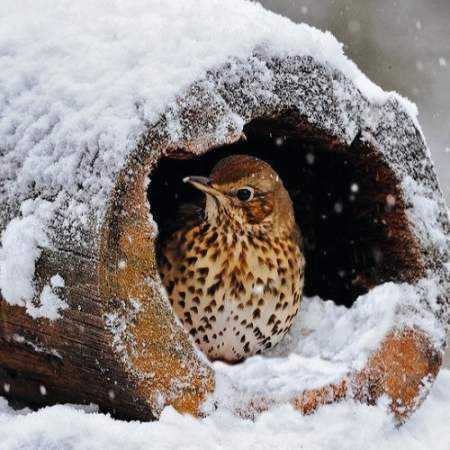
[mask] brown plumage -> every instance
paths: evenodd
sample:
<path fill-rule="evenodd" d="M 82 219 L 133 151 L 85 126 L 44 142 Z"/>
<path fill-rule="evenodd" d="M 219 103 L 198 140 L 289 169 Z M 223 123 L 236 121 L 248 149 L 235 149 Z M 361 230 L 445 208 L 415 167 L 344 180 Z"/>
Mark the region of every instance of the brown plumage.
<path fill-rule="evenodd" d="M 181 228 L 168 237 L 162 245 L 160 264 L 161 277 L 168 293 L 173 309 L 200 349 L 212 360 L 220 359 L 229 362 L 236 362 L 276 345 L 289 329 L 299 308 L 304 278 L 304 259 L 300 245 L 300 234 L 295 221 L 291 200 L 278 175 L 267 163 L 256 158 L 244 155 L 236 155 L 224 159 L 215 166 L 209 178 L 191 176 L 184 180 L 206 194 L 206 204 L 201 214 L 188 214 Z"/>

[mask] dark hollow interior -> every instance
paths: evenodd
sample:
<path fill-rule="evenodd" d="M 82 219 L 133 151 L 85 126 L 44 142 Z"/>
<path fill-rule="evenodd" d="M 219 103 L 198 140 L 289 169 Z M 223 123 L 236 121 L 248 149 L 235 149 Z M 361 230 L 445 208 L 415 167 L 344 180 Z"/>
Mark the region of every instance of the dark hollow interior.
<path fill-rule="evenodd" d="M 190 175 L 208 175 L 217 161 L 231 154 L 251 154 L 267 161 L 279 174 L 289 192 L 295 208 L 296 219 L 304 238 L 304 250 L 306 258 L 305 295 L 310 296 L 316 295 L 350 307 L 356 298 L 374 286 L 386 281 L 407 281 L 419 269 L 414 244 L 407 228 L 403 205 L 398 195 L 396 180 L 387 166 L 381 161 L 375 152 L 357 139 L 347 148 L 319 130 L 314 129 L 295 114 L 286 114 L 279 118 L 257 119 L 247 125 L 244 130 L 247 140 L 213 149 L 201 156 L 191 157 L 181 149 L 162 159 L 152 173 L 148 194 L 152 213 L 160 228 L 159 239 L 167 239 L 167 233 L 181 203 L 195 200 L 200 193 L 182 182 L 183 177 Z"/>

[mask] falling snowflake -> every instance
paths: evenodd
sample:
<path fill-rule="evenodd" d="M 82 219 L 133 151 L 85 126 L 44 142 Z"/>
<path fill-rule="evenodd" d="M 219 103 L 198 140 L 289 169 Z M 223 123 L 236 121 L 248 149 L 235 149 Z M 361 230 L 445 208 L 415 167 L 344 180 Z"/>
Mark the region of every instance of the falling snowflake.
<path fill-rule="evenodd" d="M 392 194 L 388 194 L 386 197 L 386 202 L 387 206 L 391 208 L 395 206 L 396 202 L 396 198 Z"/>
<path fill-rule="evenodd" d="M 275 138 L 275 145 L 279 147 L 281 147 L 284 143 L 285 139 L 284 138 L 279 136 Z"/>
<path fill-rule="evenodd" d="M 310 165 L 313 165 L 315 161 L 315 157 L 313 153 L 307 153 L 305 157 L 306 158 L 306 162 Z"/>
<path fill-rule="evenodd" d="M 358 33 L 361 29 L 361 25 L 359 21 L 355 20 L 351 20 L 348 24 L 348 28 L 351 34 Z"/>
<path fill-rule="evenodd" d="M 336 202 L 334 205 L 334 209 L 335 213 L 340 214 L 343 212 L 343 206 L 342 202 Z"/>

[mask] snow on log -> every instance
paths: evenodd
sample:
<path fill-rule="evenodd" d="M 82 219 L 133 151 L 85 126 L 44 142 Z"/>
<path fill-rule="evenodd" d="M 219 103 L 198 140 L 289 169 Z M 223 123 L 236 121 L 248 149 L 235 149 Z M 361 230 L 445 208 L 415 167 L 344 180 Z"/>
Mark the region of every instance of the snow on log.
<path fill-rule="evenodd" d="M 440 367 L 448 318 L 449 285 L 449 218 L 417 119 L 414 105 L 394 93 L 386 93 L 370 82 L 343 54 L 341 46 L 331 35 L 269 13 L 257 4 L 241 1 L 184 0 L 181 4 L 139 3 L 104 7 L 88 2 L 34 2 L 25 13 L 0 4 L 0 231 L 0 389 L 6 397 L 35 407 L 60 402 L 93 403 L 121 418 L 156 419 L 165 405 L 199 416 L 218 404 L 246 417 L 285 401 L 307 414 L 321 405 L 352 397 L 370 404 L 386 394 L 397 419 L 404 419 L 422 402 Z M 231 153 L 250 153 L 268 161 L 277 170 L 289 190 L 305 240 L 307 264 L 305 298 L 297 322 L 283 343 L 265 357 L 257 356 L 235 366 L 208 362 L 196 349 L 173 314 L 157 271 L 156 244 L 188 191 L 180 185 L 184 175 L 205 175 L 216 161 Z"/>

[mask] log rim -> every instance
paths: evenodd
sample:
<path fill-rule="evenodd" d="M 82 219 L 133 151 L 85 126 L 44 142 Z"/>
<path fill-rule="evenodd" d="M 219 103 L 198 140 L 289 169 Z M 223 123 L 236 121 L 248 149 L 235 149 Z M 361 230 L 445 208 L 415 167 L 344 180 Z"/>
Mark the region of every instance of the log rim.
<path fill-rule="evenodd" d="M 309 414 L 321 406 L 351 398 L 373 405 L 381 395 L 388 394 L 392 400 L 391 409 L 397 421 L 402 422 L 417 408 L 424 397 L 419 391 L 424 386 L 423 379 L 433 381 L 438 372 L 442 358 L 424 332 L 418 329 L 397 330 L 393 328 L 380 343 L 378 349 L 370 356 L 366 367 L 358 372 L 350 373 L 339 382 L 302 392 L 292 398 L 291 402 L 295 408 L 305 414 Z M 182 143 L 185 145 L 152 147 L 152 151 L 147 153 L 149 142 L 143 142 L 139 152 L 123 172 L 123 177 L 117 187 L 117 191 L 123 193 L 129 190 L 130 173 L 139 174 L 131 177 L 134 195 L 142 196 L 143 189 L 146 185 L 145 177 L 150 176 L 159 159 L 167 156 L 184 158 L 205 153 L 218 147 L 218 143 L 211 144 L 211 140 L 201 138 Z M 201 365 L 195 383 L 204 383 L 199 397 L 198 384 L 193 395 L 187 394 L 187 400 L 177 400 L 171 404 L 181 412 L 188 412 L 197 416 L 202 415 L 202 406 L 208 395 L 214 391 L 214 374 L 211 367 L 207 364 Z M 399 375 L 398 366 L 396 370 L 382 364 L 379 359 L 386 355 L 386 349 L 397 349 L 409 355 L 416 355 L 416 360 L 420 361 L 422 367 L 417 374 L 409 364 L 404 375 L 414 380 L 415 390 L 402 389 L 401 385 L 395 384 L 395 376 Z M 235 412 L 242 416 L 248 416 L 267 409 L 277 402 L 273 399 L 265 399 L 253 400 L 246 409 Z M 418 260 L 417 269 L 411 273 L 411 280 L 420 278 L 425 272 L 420 255 L 418 244 L 413 232 L 409 230 L 413 239 L 411 243 Z M 329 140 L 330 147 L 336 150 L 342 149 L 343 143 L 331 136 Z M 221 145 L 234 143 L 242 137 L 239 132 L 228 137 Z M 183 345 L 194 346 L 182 329 Z M 148 397 L 148 387 L 140 391 L 143 398 Z M 157 271 L 153 275 L 160 281 Z M 272 117 L 283 114 L 278 111 Z M 127 202 L 122 200 L 121 204 L 126 206 Z M 108 224 L 104 229 L 111 230 Z M 206 367 L 207 377 L 203 371 Z"/>

